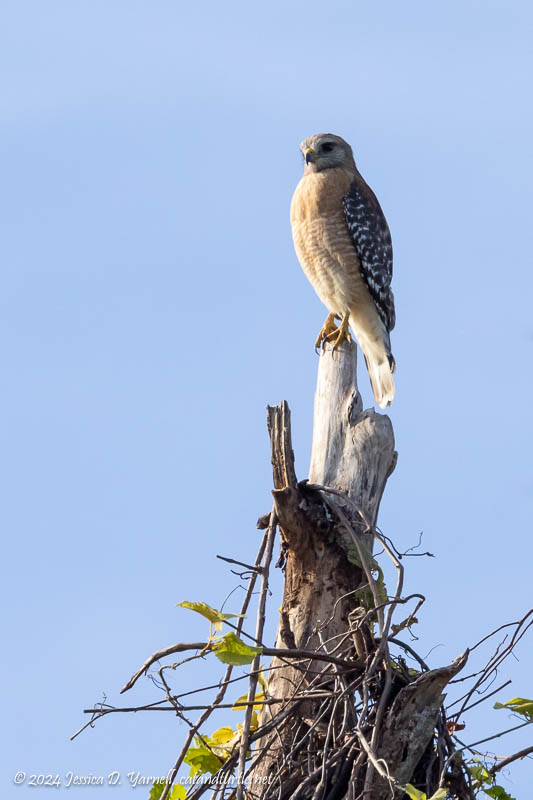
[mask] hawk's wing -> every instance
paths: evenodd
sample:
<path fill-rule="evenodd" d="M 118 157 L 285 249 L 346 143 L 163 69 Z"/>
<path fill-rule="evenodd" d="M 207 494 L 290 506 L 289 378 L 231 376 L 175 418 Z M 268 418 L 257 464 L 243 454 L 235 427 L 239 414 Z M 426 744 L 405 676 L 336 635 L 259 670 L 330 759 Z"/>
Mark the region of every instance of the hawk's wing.
<path fill-rule="evenodd" d="M 390 285 L 392 279 L 393 259 L 391 235 L 384 215 L 376 196 L 360 175 L 356 175 L 347 193 L 343 198 L 343 204 L 347 225 L 359 259 L 361 272 L 387 331 L 391 331 L 395 324 L 394 298 Z"/>

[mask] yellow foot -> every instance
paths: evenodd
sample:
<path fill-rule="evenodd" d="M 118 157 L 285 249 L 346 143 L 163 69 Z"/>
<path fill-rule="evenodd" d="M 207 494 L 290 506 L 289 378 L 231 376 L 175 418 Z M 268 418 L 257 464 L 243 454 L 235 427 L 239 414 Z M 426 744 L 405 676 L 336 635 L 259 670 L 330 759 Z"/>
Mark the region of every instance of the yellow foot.
<path fill-rule="evenodd" d="M 324 323 L 317 337 L 315 344 L 315 350 L 318 350 L 323 343 L 327 340 L 329 336 L 339 330 L 335 323 L 335 319 L 336 315 L 334 313 L 330 313 Z"/>
<path fill-rule="evenodd" d="M 325 336 L 325 340 L 334 342 L 332 352 L 334 352 L 338 345 L 345 339 L 349 342 L 351 341 L 351 336 L 349 332 L 349 313 L 346 313 L 342 320 L 340 327 L 335 329 Z"/>

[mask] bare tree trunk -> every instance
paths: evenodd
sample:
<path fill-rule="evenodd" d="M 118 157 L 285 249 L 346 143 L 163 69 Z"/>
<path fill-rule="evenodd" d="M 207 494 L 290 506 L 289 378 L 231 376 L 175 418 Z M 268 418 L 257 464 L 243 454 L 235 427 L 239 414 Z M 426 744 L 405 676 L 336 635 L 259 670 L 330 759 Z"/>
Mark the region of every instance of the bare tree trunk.
<path fill-rule="evenodd" d="M 290 436 L 290 416 L 286 402 L 277 407 L 269 407 L 268 416 L 274 478 L 274 501 L 283 539 L 282 546 L 286 554 L 284 594 L 275 647 L 333 651 L 348 638 L 348 648 L 353 649 L 349 615 L 361 605 L 354 593 L 366 580 L 359 564 L 353 563 L 354 547 L 343 528 L 330 512 L 321 497 L 296 480 Z M 342 491 L 359 506 L 369 523 L 374 525 L 385 484 L 394 467 L 396 459 L 392 426 L 388 417 L 370 410 L 363 412 L 356 377 L 356 344 L 343 342 L 335 352 L 328 344 L 321 353 L 315 402 L 313 442 L 309 481 L 313 484 L 323 484 Z M 284 763 L 283 756 L 289 740 L 311 728 L 320 712 L 320 700 L 305 700 L 299 706 L 299 719 L 279 730 L 261 745 L 268 750 L 254 772 L 254 778 L 264 779 L 280 771 L 283 784 L 282 797 L 288 797 L 306 772 L 309 746 L 305 746 L 305 768 L 301 770 L 293 763 Z M 293 666 L 274 659 L 268 694 L 279 699 L 292 696 L 296 688 L 318 689 L 323 682 L 320 674 L 324 667 L 319 661 Z M 371 550 L 371 534 L 364 533 L 360 518 L 344 505 L 343 510 Z M 263 723 L 280 711 L 279 706 L 273 706 L 263 713 Z M 365 658 L 364 637 L 360 637 L 359 656 Z"/>
<path fill-rule="evenodd" d="M 357 388 L 357 349 L 355 343 L 343 341 L 334 353 L 331 344 L 326 344 L 320 359 L 314 406 L 314 420 L 312 450 L 309 479 L 310 483 L 323 485 L 341 490 L 355 503 L 371 527 L 376 523 L 380 503 L 387 479 L 395 468 L 397 457 L 394 447 L 394 435 L 392 425 L 388 416 L 376 413 L 373 409 L 362 411 L 362 400 Z M 368 534 L 367 546 L 372 550 L 372 535 Z M 346 514 L 351 518 L 353 514 L 347 507 Z"/>
<path fill-rule="evenodd" d="M 307 654 L 299 661 L 273 658 L 267 693 L 278 702 L 265 707 L 260 720 L 268 732 L 258 741 L 249 775 L 248 797 L 266 800 L 343 800 L 382 800 L 398 796 L 395 787 L 410 780 L 424 753 L 428 753 L 441 705 L 443 687 L 462 666 L 465 658 L 444 669 L 424 673 L 417 681 L 406 670 L 400 675 L 390 668 L 384 612 L 377 600 L 372 546 L 380 502 L 387 480 L 396 466 L 393 429 L 389 417 L 371 410 L 363 411 L 356 380 L 356 343 L 343 342 L 335 352 L 328 343 L 321 353 L 315 399 L 313 441 L 309 480 L 298 482 L 294 467 L 288 404 L 267 408 L 274 480 L 274 509 L 281 529 L 285 582 L 275 647 L 281 649 L 314 651 L 316 658 L 310 659 Z M 320 660 L 320 652 L 340 659 L 336 666 Z M 430 753 L 425 771 L 438 783 Z M 357 691 L 366 713 L 358 717 L 355 711 Z M 379 619 L 384 641 L 375 636 L 373 620 Z M 324 491 L 324 487 L 342 492 L 343 497 Z M 280 720 L 273 731 L 271 720 Z M 368 719 L 376 720 L 374 731 Z"/>

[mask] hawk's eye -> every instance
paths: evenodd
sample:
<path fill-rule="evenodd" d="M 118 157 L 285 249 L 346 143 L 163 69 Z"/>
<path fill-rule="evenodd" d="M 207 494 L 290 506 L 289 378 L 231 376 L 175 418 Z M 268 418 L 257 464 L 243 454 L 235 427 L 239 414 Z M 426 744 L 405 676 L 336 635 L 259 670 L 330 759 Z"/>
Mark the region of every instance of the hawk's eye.
<path fill-rule="evenodd" d="M 321 152 L 326 153 L 327 153 L 331 152 L 334 148 L 334 144 L 330 142 L 327 142 L 322 144 L 320 148 Z"/>

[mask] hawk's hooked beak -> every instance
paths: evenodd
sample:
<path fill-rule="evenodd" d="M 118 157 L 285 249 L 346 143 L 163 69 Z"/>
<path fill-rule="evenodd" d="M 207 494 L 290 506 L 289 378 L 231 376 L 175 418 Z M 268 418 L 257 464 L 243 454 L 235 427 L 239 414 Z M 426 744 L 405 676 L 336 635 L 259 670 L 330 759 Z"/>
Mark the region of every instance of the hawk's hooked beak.
<path fill-rule="evenodd" d="M 316 154 L 313 148 L 310 147 L 306 149 L 305 153 L 305 157 L 306 165 L 315 161 L 315 156 Z"/>

